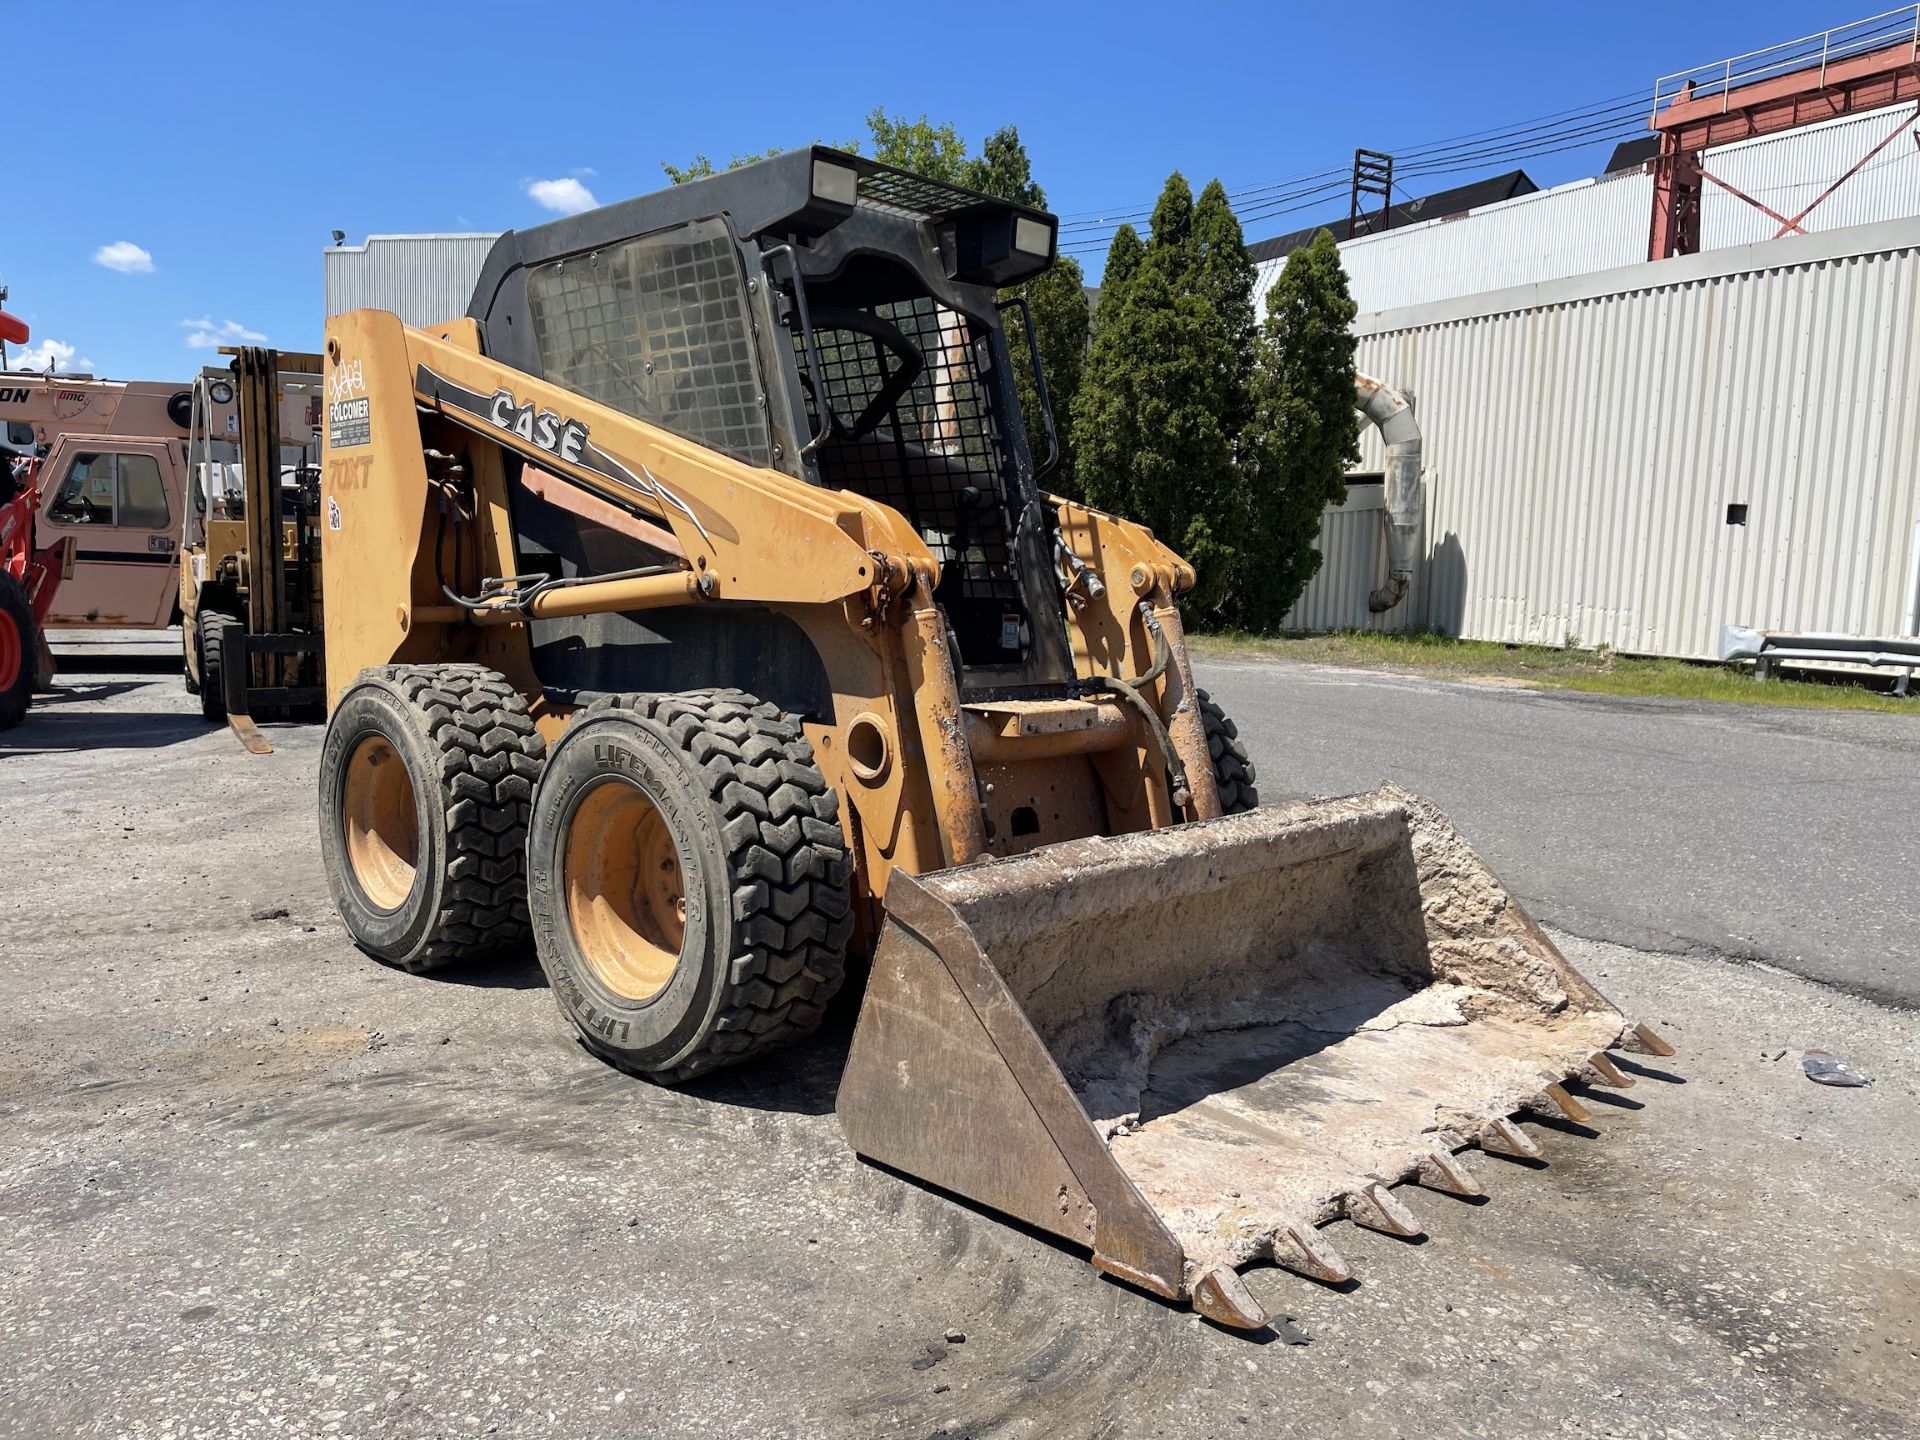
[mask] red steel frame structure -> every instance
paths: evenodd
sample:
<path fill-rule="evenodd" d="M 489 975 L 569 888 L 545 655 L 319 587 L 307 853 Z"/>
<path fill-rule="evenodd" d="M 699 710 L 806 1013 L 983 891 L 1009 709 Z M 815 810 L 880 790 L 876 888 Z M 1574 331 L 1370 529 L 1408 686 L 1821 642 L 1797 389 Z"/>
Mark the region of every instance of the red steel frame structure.
<path fill-rule="evenodd" d="M 1660 149 L 1653 163 L 1654 191 L 1648 258 L 1698 253 L 1703 184 L 1714 183 L 1780 223 L 1779 236 L 1802 231 L 1807 216 L 1909 126 L 1906 119 L 1794 217 L 1781 214 L 1704 169 L 1699 159 L 1705 149 L 1920 98 L 1920 5 L 1674 77 L 1657 83 L 1650 127 L 1660 135 Z M 1864 31 L 1873 38 L 1870 47 L 1857 36 Z M 1671 91 L 1664 89 L 1669 79 L 1681 82 Z M 1792 62 L 1767 58 L 1792 54 Z M 1890 30 L 1900 35 L 1887 44 Z"/>

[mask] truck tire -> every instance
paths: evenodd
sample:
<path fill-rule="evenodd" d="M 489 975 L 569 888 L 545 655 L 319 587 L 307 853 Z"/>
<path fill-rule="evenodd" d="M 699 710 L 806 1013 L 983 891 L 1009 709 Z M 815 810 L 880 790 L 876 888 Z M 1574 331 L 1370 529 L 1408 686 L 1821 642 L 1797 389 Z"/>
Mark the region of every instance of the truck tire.
<path fill-rule="evenodd" d="M 229 633 L 244 633 L 244 624 L 237 618 L 220 612 L 200 611 L 196 617 L 195 640 L 199 650 L 201 677 L 199 695 L 203 717 L 211 722 L 223 722 L 227 714 L 223 681 L 224 675 L 223 645 Z"/>
<path fill-rule="evenodd" d="M 24 719 L 33 693 L 39 662 L 39 643 L 31 607 L 24 589 L 11 573 L 0 571 L 0 730 L 12 729 Z"/>
<path fill-rule="evenodd" d="M 852 863 L 840 828 L 837 798 L 817 767 L 796 719 L 740 690 L 603 697 L 586 706 L 555 745 L 535 797 L 528 843 L 528 888 L 538 953 L 561 1008 L 588 1049 L 626 1070 L 660 1081 L 677 1082 L 748 1057 L 815 1029 L 843 980 L 853 920 L 848 887 Z"/>
<path fill-rule="evenodd" d="M 1233 721 L 1207 691 L 1196 687 L 1195 694 L 1199 704 L 1213 772 L 1223 813 L 1229 815 L 1254 809 L 1259 803 L 1254 765 Z"/>
<path fill-rule="evenodd" d="M 414 973 L 523 946 L 528 937 L 524 856 L 529 808 L 546 750 L 522 697 L 498 672 L 476 664 L 384 666 L 365 670 L 342 696 L 327 725 L 319 766 L 319 813 L 322 856 L 335 904 L 354 942 L 376 958 Z"/>

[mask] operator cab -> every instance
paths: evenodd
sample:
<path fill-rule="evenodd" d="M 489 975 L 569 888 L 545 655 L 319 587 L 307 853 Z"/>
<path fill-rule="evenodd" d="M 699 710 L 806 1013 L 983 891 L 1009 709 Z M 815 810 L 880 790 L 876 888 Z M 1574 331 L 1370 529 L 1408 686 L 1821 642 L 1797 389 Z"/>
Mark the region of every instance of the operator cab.
<path fill-rule="evenodd" d="M 1050 414 L 1038 417 L 1050 451 L 1038 466 L 1028 449 L 1003 314 L 1020 314 L 1019 343 L 1032 345 L 1021 301 L 1000 302 L 999 289 L 1038 275 L 1054 258 L 1053 217 L 818 146 L 501 238 L 482 273 L 471 309 L 493 357 L 737 459 L 887 504 L 910 520 L 941 566 L 935 597 L 947 617 L 968 696 L 1070 693 L 1073 670 L 1055 564 L 1055 518 L 1037 483 L 1055 455 Z M 674 688 L 660 644 L 737 645 L 696 614 L 650 614 L 537 624 L 534 661 L 549 688 Z M 523 567 L 574 577 L 667 559 L 582 522 L 541 498 L 538 482 L 510 486 Z M 793 657 L 773 617 L 740 658 L 765 694 L 764 668 Z M 650 645 L 646 675 L 607 669 Z M 797 673 L 782 702 L 806 711 L 794 693 L 808 687 Z"/>

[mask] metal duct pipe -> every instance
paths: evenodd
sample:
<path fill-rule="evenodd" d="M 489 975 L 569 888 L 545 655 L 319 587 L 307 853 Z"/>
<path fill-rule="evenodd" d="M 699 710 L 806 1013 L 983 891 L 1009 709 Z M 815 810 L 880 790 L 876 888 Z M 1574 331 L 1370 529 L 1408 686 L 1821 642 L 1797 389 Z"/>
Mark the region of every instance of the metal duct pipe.
<path fill-rule="evenodd" d="M 1380 432 L 1388 450 L 1385 477 L 1385 517 L 1389 555 L 1389 574 L 1386 584 L 1369 594 L 1369 609 L 1377 614 L 1391 609 L 1403 599 L 1411 586 L 1423 518 L 1425 497 L 1422 476 L 1422 439 L 1409 396 L 1368 375 L 1355 373 L 1356 407 Z"/>

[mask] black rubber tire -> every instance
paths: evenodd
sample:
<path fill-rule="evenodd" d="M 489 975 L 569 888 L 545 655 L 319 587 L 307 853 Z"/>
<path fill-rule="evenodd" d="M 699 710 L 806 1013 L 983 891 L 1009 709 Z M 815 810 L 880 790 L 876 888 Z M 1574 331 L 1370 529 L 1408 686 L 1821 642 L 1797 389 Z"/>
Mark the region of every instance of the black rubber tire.
<path fill-rule="evenodd" d="M 18 655 L 17 670 L 0 693 L 0 730 L 11 729 L 21 723 L 29 707 L 39 665 L 39 644 L 30 604 L 24 589 L 11 573 L 0 572 L 0 625 L 10 630 L 8 649 Z"/>
<path fill-rule="evenodd" d="M 1213 772 L 1223 813 L 1229 815 L 1253 810 L 1259 803 L 1255 767 L 1233 721 L 1206 690 L 1196 687 L 1195 694 L 1199 704 Z"/>
<path fill-rule="evenodd" d="M 201 680 L 199 695 L 203 717 L 210 722 L 223 722 L 227 715 L 223 682 L 224 668 L 224 643 L 230 633 L 244 633 L 244 623 L 237 618 L 220 612 L 200 611 L 196 618 L 196 636 L 200 654 Z"/>
<path fill-rule="evenodd" d="M 585 707 L 554 746 L 535 797 L 528 843 L 529 898 L 538 953 L 559 1004 L 587 1048 L 621 1068 L 657 1081 L 678 1082 L 749 1057 L 815 1029 L 842 983 L 853 922 L 849 886 L 852 865 L 839 822 L 837 797 L 821 774 L 796 719 L 738 689 L 600 697 Z M 678 856 L 687 911 L 680 960 L 662 990 L 643 1001 L 623 997 L 605 984 L 582 953 L 568 910 L 563 858 L 571 822 L 587 794 L 608 782 L 635 785 L 661 814 Z"/>
<path fill-rule="evenodd" d="M 525 890 L 525 844 L 531 800 L 545 756 L 545 745 L 519 693 L 499 673 L 477 664 L 389 665 L 364 670 L 342 696 L 327 724 L 318 770 L 321 853 L 335 904 L 355 944 L 386 963 L 416 973 L 525 946 L 530 935 Z M 382 736 L 403 761 L 411 784 L 417 827 L 415 872 L 403 902 L 385 910 L 368 897 L 349 863 L 342 800 L 349 758 L 363 739 Z"/>

